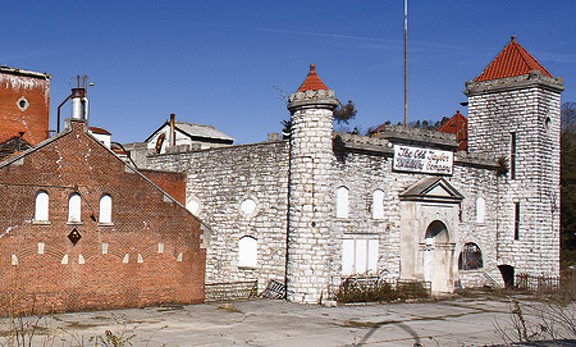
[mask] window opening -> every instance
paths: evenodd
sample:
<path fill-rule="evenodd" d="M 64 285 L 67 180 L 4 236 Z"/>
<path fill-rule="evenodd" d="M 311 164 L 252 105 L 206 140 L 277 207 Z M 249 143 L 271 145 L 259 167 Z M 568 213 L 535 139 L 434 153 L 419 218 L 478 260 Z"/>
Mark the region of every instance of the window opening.
<path fill-rule="evenodd" d="M 239 252 L 238 265 L 240 267 L 256 267 L 257 261 L 257 240 L 250 236 L 245 236 L 240 239 L 238 244 L 239 248 Z"/>
<path fill-rule="evenodd" d="M 99 223 L 105 224 L 109 224 L 112 223 L 111 215 L 112 211 L 112 200 L 110 195 L 106 194 L 105 194 L 100 197 L 99 217 Z"/>
<path fill-rule="evenodd" d="M 49 220 L 49 198 L 48 194 L 44 191 L 39 191 L 36 195 L 35 204 L 35 208 L 34 221 L 41 221 L 45 222 Z"/>
<path fill-rule="evenodd" d="M 68 222 L 80 222 L 81 220 L 81 199 L 79 194 L 78 193 L 74 193 L 70 195 L 68 203 L 69 203 L 68 210 Z"/>
<path fill-rule="evenodd" d="M 517 148 L 517 136 L 515 132 L 511 132 L 511 138 L 510 159 L 510 167 L 511 179 L 516 179 L 516 168 Z"/>
<path fill-rule="evenodd" d="M 344 188 L 343 186 L 338 188 L 336 193 L 337 197 L 336 208 L 336 212 L 337 218 L 348 218 L 349 214 L 349 191 L 345 186 Z"/>
<path fill-rule="evenodd" d="M 384 197 L 384 193 L 382 190 L 378 189 L 376 190 L 375 190 L 373 194 L 372 209 L 372 218 L 375 219 L 383 219 L 384 217 L 384 205 L 383 201 Z"/>
<path fill-rule="evenodd" d="M 458 266 L 460 270 L 472 270 L 479 269 L 483 267 L 483 263 L 482 254 L 480 248 L 474 243 L 466 243 L 463 247 L 458 259 Z"/>
<path fill-rule="evenodd" d="M 520 236 L 520 203 L 518 202 L 516 203 L 515 204 L 514 224 L 514 240 L 519 240 Z"/>

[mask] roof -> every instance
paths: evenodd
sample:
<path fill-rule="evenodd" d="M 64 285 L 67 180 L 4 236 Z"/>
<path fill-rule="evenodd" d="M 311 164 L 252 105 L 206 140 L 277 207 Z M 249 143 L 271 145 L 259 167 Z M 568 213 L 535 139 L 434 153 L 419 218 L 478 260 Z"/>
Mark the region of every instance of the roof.
<path fill-rule="evenodd" d="M 107 135 L 111 135 L 111 133 L 106 130 L 102 128 L 91 126 L 90 125 L 89 129 L 92 133 L 99 134 Z"/>
<path fill-rule="evenodd" d="M 327 86 L 324 84 L 318 76 L 315 70 L 315 66 L 316 65 L 312 64 L 310 66 L 310 70 L 306 78 L 299 88 L 298 88 L 297 92 L 303 92 L 313 90 L 328 90 Z"/>
<path fill-rule="evenodd" d="M 186 122 L 179 121 L 175 121 L 175 130 L 176 130 L 191 138 L 195 138 L 214 139 L 226 142 L 233 143 L 234 139 L 221 131 L 210 125 L 205 125 Z M 166 127 L 170 127 L 170 123 L 167 120 L 163 125 L 151 134 L 144 142 L 148 142 L 159 132 Z"/>
<path fill-rule="evenodd" d="M 456 190 L 448 181 L 441 177 L 425 177 L 412 185 L 399 195 L 401 200 L 423 201 L 446 202 L 456 203 L 464 199 L 463 195 Z"/>
<path fill-rule="evenodd" d="M 457 110 L 455 114 L 447 121 L 442 124 L 437 130 L 439 132 L 454 134 L 456 135 L 456 140 L 458 143 L 458 150 L 467 150 L 467 118 L 463 115 Z"/>
<path fill-rule="evenodd" d="M 547 77 L 554 77 L 518 43 L 515 36 L 512 36 L 510 41 L 488 65 L 479 76 L 474 79 L 475 82 L 480 82 L 490 80 L 512 77 L 529 74 L 531 72 L 537 70 Z"/>
<path fill-rule="evenodd" d="M 51 74 L 32 71 L 16 68 L 0 65 L 0 73 L 7 73 L 17 75 L 18 75 L 41 78 L 46 80 L 51 78 L 53 76 L 49 75 Z"/>

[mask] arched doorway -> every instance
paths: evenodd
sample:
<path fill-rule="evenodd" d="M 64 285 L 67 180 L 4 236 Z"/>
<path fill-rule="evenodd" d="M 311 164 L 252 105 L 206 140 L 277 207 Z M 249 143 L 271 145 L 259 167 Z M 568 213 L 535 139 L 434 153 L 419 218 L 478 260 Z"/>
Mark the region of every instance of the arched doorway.
<path fill-rule="evenodd" d="M 430 223 L 427 228 L 424 238 L 423 271 L 423 276 L 425 281 L 431 281 L 432 291 L 450 291 L 451 287 L 450 283 L 452 276 L 452 256 L 453 248 L 449 242 L 450 240 L 448 229 L 443 222 L 437 220 Z"/>
<path fill-rule="evenodd" d="M 509 265 L 499 265 L 498 268 L 500 270 L 505 286 L 505 288 L 512 288 L 514 287 L 514 283 L 515 271 L 514 267 Z"/>

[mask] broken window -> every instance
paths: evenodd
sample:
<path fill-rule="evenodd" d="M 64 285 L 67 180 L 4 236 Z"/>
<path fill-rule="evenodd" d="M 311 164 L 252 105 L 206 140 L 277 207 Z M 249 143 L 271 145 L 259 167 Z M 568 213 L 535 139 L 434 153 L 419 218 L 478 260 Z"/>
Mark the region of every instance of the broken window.
<path fill-rule="evenodd" d="M 474 243 L 466 243 L 463 247 L 458 260 L 458 266 L 460 270 L 473 270 L 482 268 L 483 266 L 482 254 L 480 248 Z"/>
<path fill-rule="evenodd" d="M 39 222 L 47 222 L 49 219 L 49 196 L 45 191 L 41 190 L 41 191 L 37 192 L 35 201 L 34 221 Z"/>

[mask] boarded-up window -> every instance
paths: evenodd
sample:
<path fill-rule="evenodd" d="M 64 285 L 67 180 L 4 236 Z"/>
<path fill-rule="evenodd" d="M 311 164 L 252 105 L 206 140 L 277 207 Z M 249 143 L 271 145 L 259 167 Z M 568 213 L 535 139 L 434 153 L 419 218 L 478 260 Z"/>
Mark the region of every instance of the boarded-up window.
<path fill-rule="evenodd" d="M 44 191 L 39 191 L 36 195 L 35 202 L 34 221 L 43 221 L 45 222 L 49 220 L 49 198 L 48 194 Z"/>
<path fill-rule="evenodd" d="M 112 201 L 111 196 L 107 194 L 103 194 L 100 199 L 99 218 L 99 223 L 107 224 L 112 223 Z"/>
<path fill-rule="evenodd" d="M 373 240 L 365 239 L 344 239 L 343 242 L 342 267 L 342 275 L 347 276 L 358 274 L 373 274 L 377 272 L 378 252 L 379 245 L 378 240 L 372 239 Z"/>
<path fill-rule="evenodd" d="M 80 222 L 81 220 L 81 199 L 79 194 L 77 193 L 73 193 L 69 196 L 68 207 L 68 222 Z"/>
<path fill-rule="evenodd" d="M 250 236 L 245 236 L 240 239 L 238 244 L 239 246 L 239 252 L 238 267 L 256 267 L 257 259 L 257 240 Z"/>
<path fill-rule="evenodd" d="M 372 218 L 375 219 L 380 219 L 384 218 L 384 205 L 383 201 L 384 197 L 384 192 L 379 189 L 374 191 L 372 199 Z"/>
<path fill-rule="evenodd" d="M 484 223 L 485 215 L 485 199 L 481 197 L 479 197 L 476 201 L 476 223 Z"/>
<path fill-rule="evenodd" d="M 337 189 L 336 194 L 336 214 L 337 218 L 348 218 L 349 214 L 349 190 L 345 187 L 342 186 Z"/>

